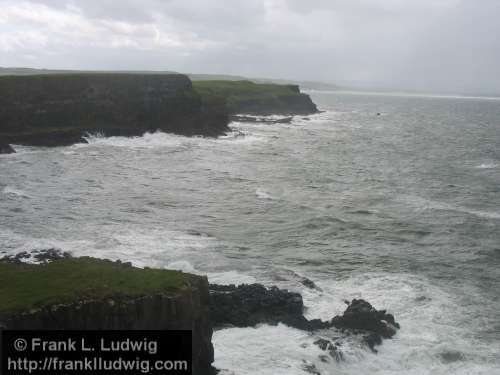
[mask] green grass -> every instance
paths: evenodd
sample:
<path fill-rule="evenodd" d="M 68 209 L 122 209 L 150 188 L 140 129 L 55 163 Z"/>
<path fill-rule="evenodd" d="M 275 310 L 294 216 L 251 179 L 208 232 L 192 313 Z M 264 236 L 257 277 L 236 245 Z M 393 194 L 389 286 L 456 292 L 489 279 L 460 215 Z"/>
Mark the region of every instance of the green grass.
<path fill-rule="evenodd" d="M 158 293 L 173 294 L 190 286 L 192 275 L 176 271 L 153 269 L 143 269 L 130 267 L 109 261 L 90 258 L 61 259 L 45 265 L 19 265 L 0 262 L 0 313 L 19 312 L 61 303 L 69 303 L 81 300 L 96 299 L 103 299 L 111 297 L 136 297 Z"/>
<path fill-rule="evenodd" d="M 249 81 L 237 81 L 215 80 L 207 80 L 205 81 L 193 81 L 193 88 L 202 95 L 209 95 L 222 96 L 229 98 L 232 96 L 239 96 L 248 97 L 266 95 L 279 96 L 296 95 L 298 92 L 297 86 L 291 85 L 265 84 L 259 84 Z"/>

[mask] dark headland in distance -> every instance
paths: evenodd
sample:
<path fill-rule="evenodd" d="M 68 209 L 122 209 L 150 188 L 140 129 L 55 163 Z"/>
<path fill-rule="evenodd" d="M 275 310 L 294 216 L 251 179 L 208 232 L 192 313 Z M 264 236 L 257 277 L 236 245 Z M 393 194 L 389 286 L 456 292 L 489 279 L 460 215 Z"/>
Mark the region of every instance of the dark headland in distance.
<path fill-rule="evenodd" d="M 308 95 L 300 92 L 299 86 L 290 84 L 258 83 L 246 80 L 204 80 L 192 81 L 187 75 L 167 72 L 93 72 L 33 70 L 24 68 L 0 69 L 0 148 L 5 153 L 13 151 L 8 145 L 13 144 L 41 146 L 63 146 L 85 141 L 81 138 L 89 133 L 98 133 L 107 136 L 139 136 L 147 132 L 161 131 L 187 136 L 217 137 L 229 131 L 230 116 L 239 113 L 254 115 L 280 114 L 285 115 L 307 115 L 317 112 L 316 106 Z"/>

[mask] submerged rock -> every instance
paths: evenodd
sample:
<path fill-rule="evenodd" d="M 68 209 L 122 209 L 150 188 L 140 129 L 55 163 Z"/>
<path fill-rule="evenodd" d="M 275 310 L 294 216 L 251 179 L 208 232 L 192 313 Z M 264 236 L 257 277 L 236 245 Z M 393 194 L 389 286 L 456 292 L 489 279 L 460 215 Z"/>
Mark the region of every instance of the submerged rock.
<path fill-rule="evenodd" d="M 322 289 L 317 286 L 313 281 L 307 278 L 303 277 L 300 281 L 301 284 L 310 289 L 314 289 L 320 291 L 322 291 Z"/>
<path fill-rule="evenodd" d="M 9 145 L 10 144 L 4 143 L 0 141 L 0 154 L 9 154 L 17 152 Z"/>
<path fill-rule="evenodd" d="M 330 354 L 330 357 L 334 359 L 338 362 L 344 359 L 343 354 L 339 349 L 339 348 L 338 344 L 334 343 L 330 342 L 332 341 L 326 339 L 320 338 L 313 343 L 318 346 L 321 350 L 326 351 Z M 322 361 L 326 362 L 326 358 L 325 360 L 324 356 Z"/>
<path fill-rule="evenodd" d="M 302 370 L 303 368 L 304 372 L 314 375 L 322 375 L 316 367 L 315 365 L 304 360 L 303 361 Z"/>
<path fill-rule="evenodd" d="M 439 356 L 442 362 L 445 363 L 450 363 L 460 361 L 464 359 L 465 358 L 464 354 L 458 351 L 446 351 L 441 353 L 440 352 Z"/>

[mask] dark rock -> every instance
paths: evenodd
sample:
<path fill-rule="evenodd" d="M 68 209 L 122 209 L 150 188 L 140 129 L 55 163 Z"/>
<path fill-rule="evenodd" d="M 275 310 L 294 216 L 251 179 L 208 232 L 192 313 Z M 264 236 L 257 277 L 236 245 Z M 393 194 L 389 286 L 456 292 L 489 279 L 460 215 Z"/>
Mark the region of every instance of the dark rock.
<path fill-rule="evenodd" d="M 240 285 L 239 286 L 210 284 L 211 308 L 211 315 L 214 326 L 221 328 L 228 325 L 238 327 L 254 326 L 262 323 L 274 325 L 282 323 L 295 328 L 308 331 L 313 331 L 330 327 L 330 323 L 318 319 L 308 320 L 303 315 L 303 302 L 301 294 L 280 289 L 276 287 L 267 288 L 260 284 Z"/>
<path fill-rule="evenodd" d="M 0 261 L 10 263 L 14 263 L 18 264 L 19 263 L 23 263 L 27 260 L 31 258 L 31 253 L 27 252 L 28 251 L 24 251 L 16 254 L 10 255 L 5 256 L 0 259 Z"/>
<path fill-rule="evenodd" d="M 400 327 L 391 314 L 387 314 L 385 310 L 379 311 L 373 308 L 371 304 L 363 300 L 353 300 L 341 316 L 336 316 L 328 322 L 317 319 L 307 320 L 303 314 L 303 301 L 300 294 L 279 289 L 275 287 L 267 288 L 260 284 L 242 285 L 238 286 L 209 284 L 211 301 L 210 305 L 212 321 L 216 327 L 232 326 L 241 327 L 254 326 L 258 324 L 275 324 L 282 323 L 292 327 L 310 332 L 335 327 L 348 336 L 352 334 L 364 334 L 364 342 L 375 352 L 374 346 L 381 344 L 383 338 L 391 338 Z M 338 346 L 327 340 L 317 340 L 315 344 L 329 351 L 332 357 L 338 360 L 342 359 L 342 353 L 338 350 Z"/>
<path fill-rule="evenodd" d="M 34 250 L 30 252 L 25 251 L 12 255 L 10 255 L 0 258 L 0 262 L 5 262 L 18 264 L 23 263 L 48 263 L 57 260 L 71 257 L 70 253 L 62 251 L 61 249 L 53 248 L 48 248 L 50 249 Z"/>
<path fill-rule="evenodd" d="M 443 363 L 450 363 L 460 361 L 464 359 L 464 354 L 458 351 L 447 351 L 439 354 L 440 358 Z"/>
<path fill-rule="evenodd" d="M 338 328 L 358 329 L 379 334 L 382 338 L 389 338 L 393 336 L 400 327 L 391 314 L 387 314 L 385 310 L 378 311 L 369 303 L 361 299 L 353 299 L 341 317 L 337 316 L 332 319 L 332 325 Z"/>
<path fill-rule="evenodd" d="M 328 357 L 325 355 L 320 355 L 318 358 L 322 361 L 320 362 L 326 363 L 330 362 L 329 361 Z"/>
<path fill-rule="evenodd" d="M 353 300 L 346 309 L 342 316 L 337 316 L 327 322 L 317 319 L 307 320 L 302 313 L 304 308 L 302 298 L 300 294 L 279 289 L 275 287 L 267 288 L 259 284 L 243 285 L 237 286 L 231 285 L 227 286 L 211 284 L 209 288 L 211 300 L 211 315 L 215 326 L 221 327 L 229 325 L 239 327 L 253 326 L 264 323 L 269 324 L 275 324 L 282 323 L 295 328 L 307 331 L 315 331 L 335 327 L 341 330 L 345 335 L 370 333 L 363 339 L 373 351 L 375 345 L 379 345 L 383 338 L 391 338 L 399 330 L 399 325 L 391 314 L 387 314 L 385 310 L 379 311 L 373 308 L 371 304 L 363 300 Z M 317 341 L 318 345 L 336 348 L 331 342 Z M 338 354 L 332 355 L 336 358 L 342 356 Z"/>
<path fill-rule="evenodd" d="M 89 132 L 99 132 L 106 136 L 139 136 L 147 132 L 163 131 L 188 136 L 200 136 L 214 137 L 225 134 L 228 130 L 228 112 L 224 100 L 213 100 L 209 102 L 202 102 L 201 96 L 193 90 L 192 83 L 187 76 L 179 74 L 71 73 L 72 74 L 29 76 L 0 76 L 0 138 L 6 143 L 41 146 L 60 146 L 83 142 L 83 137 Z"/>
<path fill-rule="evenodd" d="M 259 284 L 243 285 L 236 286 L 232 285 L 227 286 L 223 285 L 210 284 L 211 310 L 211 316 L 215 326 L 230 324 L 238 327 L 253 326 L 260 323 L 276 324 L 280 322 L 291 322 L 297 319 L 297 324 L 304 323 L 302 319 L 303 302 L 300 294 L 278 289 L 275 287 L 269 289 Z"/>
<path fill-rule="evenodd" d="M 0 142 L 0 154 L 8 154 L 15 153 L 15 150 L 8 144 L 1 141 Z"/>
<path fill-rule="evenodd" d="M 321 350 L 329 352 L 330 356 L 338 362 L 344 359 L 343 354 L 339 349 L 337 345 L 333 344 L 331 341 L 326 339 L 321 338 L 314 342 L 314 344 L 318 346 Z"/>
<path fill-rule="evenodd" d="M 320 349 L 324 351 L 328 349 L 328 348 L 331 344 L 332 343 L 328 340 L 321 338 L 314 342 L 314 344 L 318 346 Z"/>
<path fill-rule="evenodd" d="M 373 333 L 363 337 L 363 340 L 374 353 L 376 353 L 378 352 L 375 348 L 376 345 L 381 345 L 382 343 L 382 338 L 380 334 L 376 333 Z"/>
<path fill-rule="evenodd" d="M 48 249 L 46 249 L 37 251 L 33 256 L 36 261 L 41 263 L 45 263 L 52 262 L 56 260 L 67 258 L 71 258 L 72 257 L 70 253 L 69 252 L 65 252 L 60 249 L 52 248 Z"/>
<path fill-rule="evenodd" d="M 314 364 L 303 361 L 302 369 L 306 372 L 310 374 L 317 375 L 321 375 L 321 374 L 318 370 Z"/>
<path fill-rule="evenodd" d="M 311 280 L 307 278 L 302 278 L 300 282 L 302 282 L 300 283 L 310 289 L 313 289 L 321 291 L 321 288 L 320 288 Z"/>
<path fill-rule="evenodd" d="M 417 302 L 422 302 L 429 301 L 432 299 L 426 296 L 418 296 L 420 297 L 416 297 L 415 300 Z"/>

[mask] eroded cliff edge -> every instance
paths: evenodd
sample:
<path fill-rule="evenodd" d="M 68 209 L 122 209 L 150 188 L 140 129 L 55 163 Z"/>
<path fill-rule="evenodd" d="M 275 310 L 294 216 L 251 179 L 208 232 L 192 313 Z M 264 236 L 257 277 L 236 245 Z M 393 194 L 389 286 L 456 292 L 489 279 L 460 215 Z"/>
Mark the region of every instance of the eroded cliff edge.
<path fill-rule="evenodd" d="M 193 89 L 191 81 L 187 76 L 180 74 L 76 73 L 52 75 L 6 76 L 0 77 L 0 143 L 45 146 L 68 145 L 82 141 L 82 137 L 88 133 L 101 133 L 107 136 L 134 136 L 158 130 L 188 136 L 207 136 L 216 137 L 228 131 L 228 113 L 224 101 L 214 98 L 209 101 L 203 101 L 200 95 Z"/>
<path fill-rule="evenodd" d="M 34 265 L 0 262 L 0 329 L 131 330 L 192 330 L 193 374 L 198 375 L 210 374 L 214 371 L 211 364 L 215 358 L 212 343 L 212 326 L 209 316 L 209 291 L 207 278 L 175 271 L 134 268 L 126 264 L 90 258 L 69 259 L 60 259 L 48 264 Z"/>

